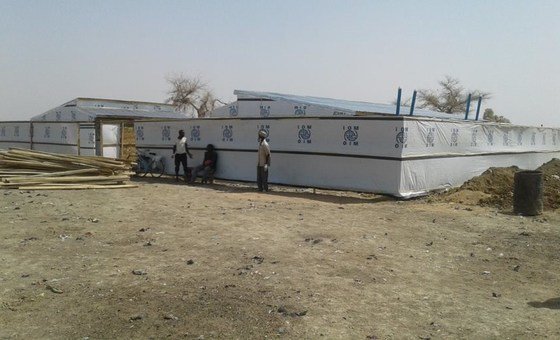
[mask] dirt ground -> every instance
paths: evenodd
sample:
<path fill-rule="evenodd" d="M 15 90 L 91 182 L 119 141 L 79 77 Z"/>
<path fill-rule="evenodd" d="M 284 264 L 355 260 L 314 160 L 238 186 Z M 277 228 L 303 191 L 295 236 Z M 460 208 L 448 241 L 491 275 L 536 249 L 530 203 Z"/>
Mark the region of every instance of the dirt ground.
<path fill-rule="evenodd" d="M 397 201 L 381 196 L 318 190 L 273 187 L 272 193 L 257 193 L 251 184 L 221 182 L 207 186 L 188 186 L 165 179 L 158 181 L 142 180 L 138 189 L 75 191 L 0 191 L 0 339 L 60 338 L 79 339 L 137 338 L 238 339 L 256 338 L 357 339 L 485 339 L 560 338 L 560 210 L 547 211 L 540 217 L 521 217 L 484 207 L 426 200 Z"/>
<path fill-rule="evenodd" d="M 511 211 L 513 208 L 513 200 L 514 194 L 513 190 L 515 173 L 522 170 L 515 166 L 510 167 L 494 168 L 490 168 L 480 175 L 473 178 L 464 183 L 461 187 L 452 189 L 448 191 L 430 195 L 431 200 L 438 202 L 456 202 L 464 204 L 493 207 L 503 211 Z M 542 196 L 543 210 L 555 210 L 560 208 L 560 159 L 555 158 L 536 169 L 542 172 L 543 188 Z"/>

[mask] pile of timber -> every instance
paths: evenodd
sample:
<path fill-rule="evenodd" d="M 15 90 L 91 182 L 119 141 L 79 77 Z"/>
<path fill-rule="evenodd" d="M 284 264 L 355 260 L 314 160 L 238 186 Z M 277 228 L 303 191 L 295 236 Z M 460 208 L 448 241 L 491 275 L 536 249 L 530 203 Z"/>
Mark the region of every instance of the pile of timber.
<path fill-rule="evenodd" d="M 105 189 L 128 188 L 137 187 L 128 182 L 131 174 L 131 164 L 127 161 L 93 156 L 80 156 L 43 152 L 32 150 L 13 148 L 9 150 L 0 150 L 0 188 L 34 190 L 58 190 L 81 189 Z"/>

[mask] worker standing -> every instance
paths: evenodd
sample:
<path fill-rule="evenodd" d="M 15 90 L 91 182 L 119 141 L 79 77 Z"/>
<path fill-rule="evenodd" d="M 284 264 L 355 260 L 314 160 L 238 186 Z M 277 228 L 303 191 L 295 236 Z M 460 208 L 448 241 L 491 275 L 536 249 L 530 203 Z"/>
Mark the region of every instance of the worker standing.
<path fill-rule="evenodd" d="M 258 139 L 259 143 L 258 152 L 257 177 L 257 183 L 259 191 L 268 191 L 268 173 L 270 165 L 270 159 L 271 157 L 270 148 L 266 140 L 267 132 L 261 129 L 258 133 Z"/>
<path fill-rule="evenodd" d="M 184 130 L 179 130 L 179 134 L 176 142 L 173 147 L 175 166 L 176 182 L 179 178 L 179 174 L 180 166 L 182 163 L 184 172 L 185 182 L 188 182 L 188 173 L 187 160 L 187 156 L 192 159 L 192 154 L 188 151 L 187 139 L 185 136 Z"/>

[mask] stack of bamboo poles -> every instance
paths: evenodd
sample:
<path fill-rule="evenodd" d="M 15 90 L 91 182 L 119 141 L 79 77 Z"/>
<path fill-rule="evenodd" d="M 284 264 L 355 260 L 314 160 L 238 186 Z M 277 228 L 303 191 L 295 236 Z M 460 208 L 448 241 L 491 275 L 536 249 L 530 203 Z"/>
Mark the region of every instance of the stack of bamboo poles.
<path fill-rule="evenodd" d="M 15 148 L 5 151 L 0 150 L 0 188 L 14 188 L 30 190 L 58 190 L 81 189 L 102 189 L 131 188 L 137 186 L 126 182 L 130 179 L 131 171 L 131 164 L 125 161 L 93 156 L 78 156 L 44 152 Z"/>

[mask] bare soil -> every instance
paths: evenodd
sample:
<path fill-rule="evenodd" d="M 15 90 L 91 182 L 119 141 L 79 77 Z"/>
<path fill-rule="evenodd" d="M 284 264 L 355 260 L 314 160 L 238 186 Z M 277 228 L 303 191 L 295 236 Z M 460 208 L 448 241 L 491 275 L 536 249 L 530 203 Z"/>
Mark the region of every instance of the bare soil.
<path fill-rule="evenodd" d="M 516 172 L 520 171 L 519 167 L 513 166 L 512 167 L 496 168 L 490 168 L 482 174 L 464 183 L 461 187 L 452 189 L 447 192 L 432 195 L 432 201 L 447 202 L 454 202 L 472 205 L 486 206 L 498 208 L 502 211 L 511 211 L 513 202 L 514 176 Z M 543 172 L 543 208 L 546 210 L 554 210 L 560 208 L 560 160 L 555 158 L 536 169 Z"/>
<path fill-rule="evenodd" d="M 89 339 L 128 338 L 246 339 L 250 338 L 401 339 L 560 338 L 560 212 L 548 210 L 540 217 L 525 218 L 497 212 L 496 208 L 425 200 L 397 201 L 381 196 L 354 193 L 275 187 L 271 193 L 257 193 L 252 185 L 226 182 L 205 186 L 188 186 L 165 179 L 158 181 L 140 181 L 139 189 L 42 192 L 0 191 L 0 339 L 60 338 Z"/>

